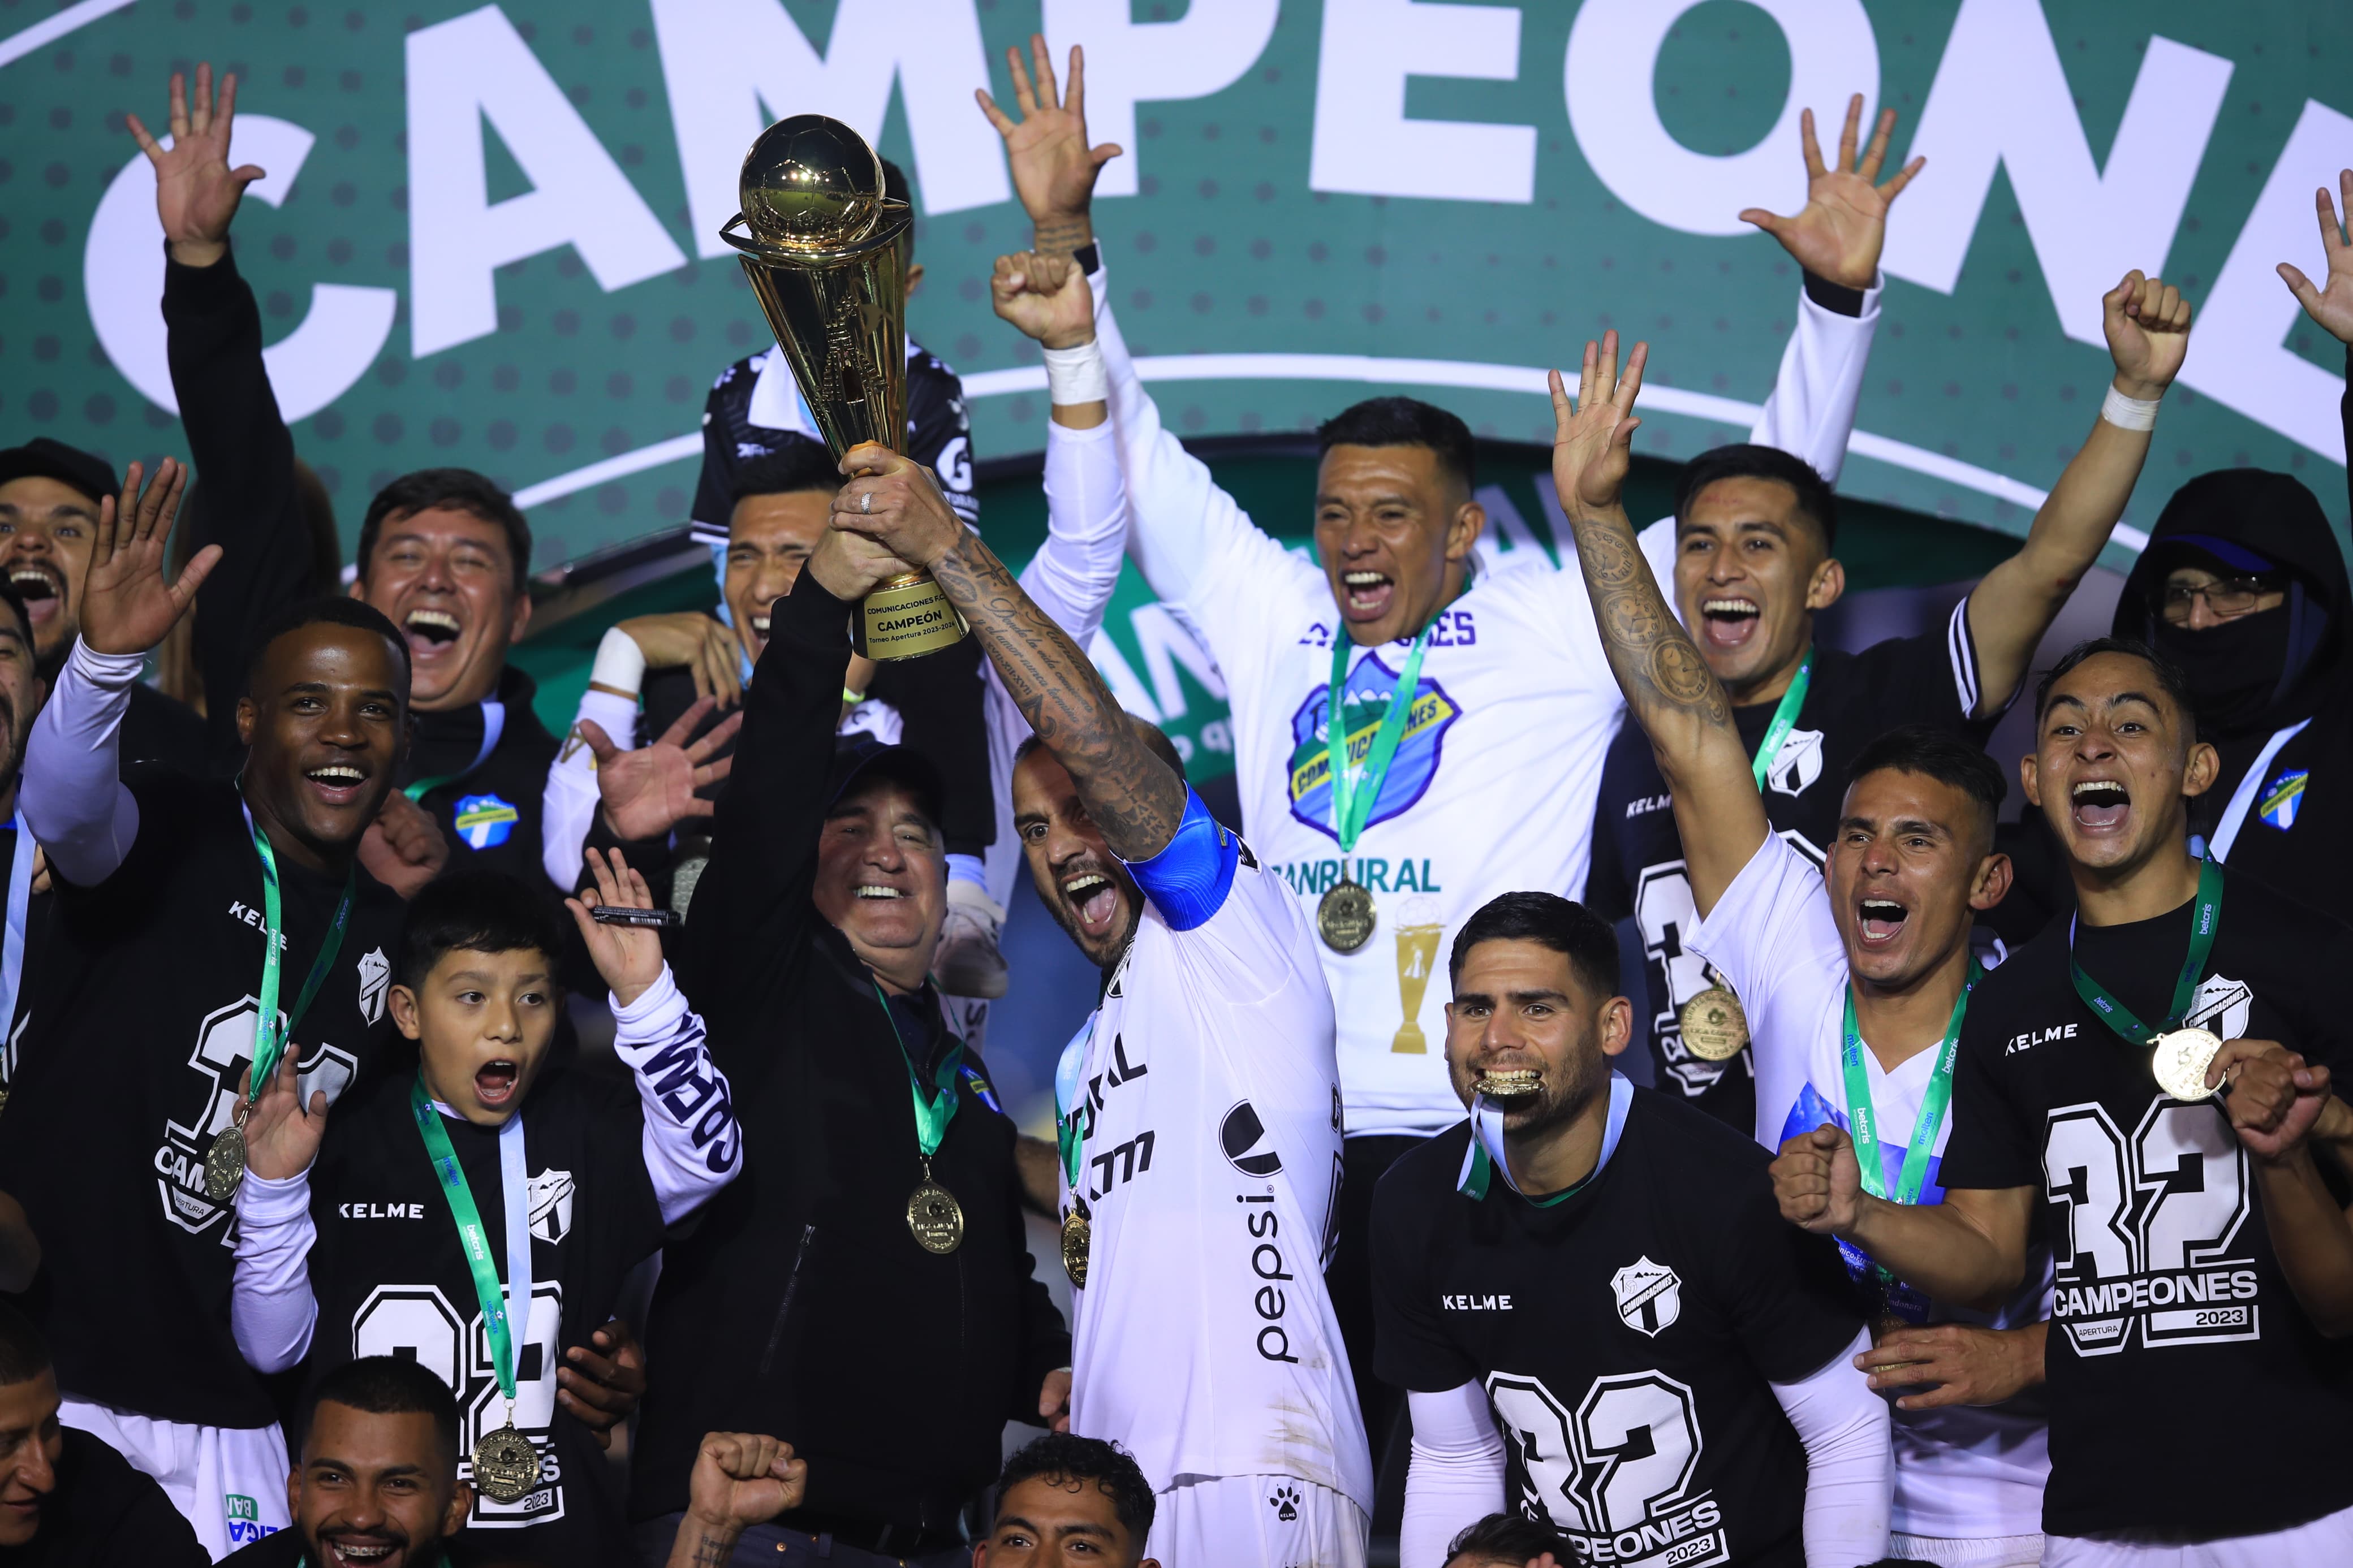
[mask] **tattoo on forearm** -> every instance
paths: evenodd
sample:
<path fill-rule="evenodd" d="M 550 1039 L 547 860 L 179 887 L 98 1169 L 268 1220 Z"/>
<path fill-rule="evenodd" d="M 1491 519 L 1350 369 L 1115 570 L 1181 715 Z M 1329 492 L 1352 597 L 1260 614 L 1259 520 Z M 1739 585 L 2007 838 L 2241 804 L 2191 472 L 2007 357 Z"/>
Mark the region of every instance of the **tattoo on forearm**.
<path fill-rule="evenodd" d="M 1073 217 L 1050 217 L 1033 224 L 1033 249 L 1040 255 L 1066 255 L 1073 253 L 1092 241 L 1094 237 L 1090 216 Z"/>
<path fill-rule="evenodd" d="M 691 1561 L 692 1568 L 724 1568 L 732 1557 L 734 1542 L 729 1539 L 704 1532 L 700 1535 Z"/>
<path fill-rule="evenodd" d="M 984 543 L 967 531 L 958 547 L 934 565 L 932 574 L 983 644 L 1008 692 L 1044 745 L 1067 768 L 1113 852 L 1131 860 L 1155 854 L 1171 841 L 1185 807 L 1185 784 L 1145 745 L 1092 665 L 1060 627 L 1031 601 L 1013 575 Z"/>
<path fill-rule="evenodd" d="M 1672 613 L 1641 554 L 1640 546 L 1621 508 L 1606 515 L 1572 515 L 1577 549 L 1608 657 L 1637 719 L 1645 723 L 1680 710 L 1705 724 L 1728 727 L 1732 722 L 1729 700 L 1685 630 Z"/>

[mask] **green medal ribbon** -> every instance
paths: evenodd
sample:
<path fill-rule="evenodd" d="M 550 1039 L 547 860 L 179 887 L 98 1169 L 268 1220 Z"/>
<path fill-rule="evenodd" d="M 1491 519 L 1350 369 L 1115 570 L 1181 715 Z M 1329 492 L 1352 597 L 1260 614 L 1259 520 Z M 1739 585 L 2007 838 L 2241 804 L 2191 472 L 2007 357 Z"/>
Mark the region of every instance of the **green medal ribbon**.
<path fill-rule="evenodd" d="M 356 868 L 347 872 L 346 883 L 326 934 L 291 1010 L 281 1026 L 279 1022 L 282 916 L 280 874 L 267 837 L 247 811 L 247 821 L 262 868 L 264 889 L 265 955 L 258 998 L 259 1008 L 247 1104 L 255 1102 L 276 1069 L 295 1025 L 304 1016 L 334 963 L 346 931 L 354 899 Z"/>
<path fill-rule="evenodd" d="M 1926 1186 L 1927 1165 L 1950 1102 L 1961 1027 L 1970 993 L 1986 972 L 1972 957 L 1962 991 L 1953 1007 L 1893 1193 L 1886 1189 L 1883 1148 L 1864 1058 L 1865 1047 L 1857 1025 L 1852 981 L 1844 999 L 1841 1059 L 1852 1140 L 1862 1189 L 1873 1196 L 1908 1205 L 1916 1205 Z M 1873 1280 L 1883 1293 L 1896 1280 L 1893 1272 L 1873 1262 L 1871 1270 Z"/>
<path fill-rule="evenodd" d="M 2192 1004 L 2218 931 L 2223 889 L 2222 865 L 2210 858 L 2200 860 L 2192 930 L 2184 963 L 2173 992 L 2171 1008 L 2161 1027 L 2152 1029 L 2080 965 L 2073 956 L 2076 923 L 2070 918 L 2071 977 L 2077 994 L 2117 1037 L 2135 1046 L 2152 1045 L 2159 1036 L 2179 1028 Z"/>
<path fill-rule="evenodd" d="M 876 981 L 874 990 L 909 1071 L 911 1095 L 918 1132 L 919 1152 L 926 1164 L 936 1152 L 959 1107 L 955 1084 L 965 1048 L 962 1039 L 957 1039 L 934 1073 L 933 1092 L 928 1100 L 923 1077 L 907 1048 L 885 994 Z"/>
<path fill-rule="evenodd" d="M 1435 616 L 1415 639 L 1361 770 L 1346 767 L 1349 746 L 1343 703 L 1352 643 L 1344 626 L 1334 638 L 1326 722 L 1327 769 L 1332 795 L 1333 826 L 1343 856 L 1350 852 L 1366 826 L 1404 731 L 1434 621 Z"/>
<path fill-rule="evenodd" d="M 486 1332 L 499 1385 L 511 1413 L 517 1397 L 516 1360 L 505 1293 L 498 1275 L 485 1229 L 466 1177 L 440 1115 L 426 1088 L 421 1069 L 412 1087 L 409 1106 L 455 1221 L 483 1315 Z"/>
<path fill-rule="evenodd" d="M 1783 743 L 1797 721 L 1810 687 L 1811 657 L 1810 652 L 1779 701 L 1767 731 L 1752 761 L 1752 773 L 1757 788 L 1762 792 L 1768 773 Z"/>

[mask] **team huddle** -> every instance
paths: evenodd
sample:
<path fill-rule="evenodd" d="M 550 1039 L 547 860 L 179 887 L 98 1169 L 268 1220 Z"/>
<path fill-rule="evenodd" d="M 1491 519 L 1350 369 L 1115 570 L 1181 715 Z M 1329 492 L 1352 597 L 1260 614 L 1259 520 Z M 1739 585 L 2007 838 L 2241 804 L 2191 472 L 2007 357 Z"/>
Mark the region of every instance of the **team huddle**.
<path fill-rule="evenodd" d="M 2353 682 L 2347 568 L 2317 500 L 2295 479 L 2237 468 L 2192 479 L 2164 507 L 2104 637 L 2036 653 L 2125 513 L 2192 328 L 2179 289 L 2131 271 L 2102 300 L 2112 384 L 2023 542 L 1926 633 L 1842 652 L 1815 631 L 1844 588 L 1835 491 L 1879 319 L 1885 225 L 1921 163 L 1885 171 L 1892 110 L 1864 138 L 1859 97 L 1827 162 L 1805 116 L 1806 207 L 1749 215 L 1802 268 L 1794 332 L 1752 438 L 1684 465 L 1672 516 L 1638 530 L 1622 504 L 1650 348 L 1608 333 L 1552 384 L 1563 565 L 1489 552 L 1470 428 L 1430 403 L 1377 396 L 1322 425 L 1310 559 L 1259 527 L 1165 426 L 1115 321 L 1082 90 L 1034 41 L 1009 110 L 982 93 L 1036 235 L 989 279 L 997 315 L 1040 346 L 1050 393 L 1046 542 L 1017 574 L 985 541 L 955 374 L 913 343 L 906 447 L 829 458 L 780 350 L 729 365 L 712 389 L 694 531 L 712 550 L 717 608 L 621 620 L 561 739 L 506 653 L 530 624 L 528 523 L 491 480 L 454 468 L 395 478 L 370 504 L 346 594 L 323 500 L 279 413 L 227 235 L 253 169 L 227 165 L 236 83 L 173 79 L 170 144 L 129 121 L 156 168 L 171 368 L 193 455 L 127 470 L 45 438 L 0 453 L 0 689 L 10 851 L 0 1008 L 0 1561 L 77 1563 L 1364 1566 L 1385 1504 L 1405 1568 L 2353 1562 L 2353 1113 L 2332 1092 L 2353 1037 L 2328 999 L 2353 964 L 2353 927 L 2301 897 L 2311 868 L 2347 864 Z M 1167 736 L 1122 710 L 1088 655 L 1127 560 L 1215 659 L 1231 703 L 1240 820 L 1213 815 Z M 1101 978 L 1094 1010 L 1055 1058 L 1051 1140 L 1017 1129 L 981 1056 L 1022 878 Z M 859 602 L 912 572 L 934 580 L 970 635 L 947 652 L 879 664 L 852 650 Z M 2322 192 L 2326 279 L 2282 276 L 2353 363 L 2353 249 Z M 2024 701 L 2031 751 L 1989 757 L 1996 721 Z"/>

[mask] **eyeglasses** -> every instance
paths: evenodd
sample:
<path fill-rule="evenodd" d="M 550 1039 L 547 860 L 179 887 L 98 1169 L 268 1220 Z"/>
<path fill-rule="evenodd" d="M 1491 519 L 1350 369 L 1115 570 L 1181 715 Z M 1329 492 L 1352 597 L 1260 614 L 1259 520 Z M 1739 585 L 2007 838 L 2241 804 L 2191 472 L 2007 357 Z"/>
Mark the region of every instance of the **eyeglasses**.
<path fill-rule="evenodd" d="M 2265 595 L 2278 592 L 2277 586 L 2258 576 L 2242 576 L 2200 584 L 2165 584 L 2152 595 L 2158 611 L 2169 625 L 2185 625 L 2192 618 L 2194 600 L 2203 597 L 2210 614 L 2226 620 L 2255 610 Z"/>

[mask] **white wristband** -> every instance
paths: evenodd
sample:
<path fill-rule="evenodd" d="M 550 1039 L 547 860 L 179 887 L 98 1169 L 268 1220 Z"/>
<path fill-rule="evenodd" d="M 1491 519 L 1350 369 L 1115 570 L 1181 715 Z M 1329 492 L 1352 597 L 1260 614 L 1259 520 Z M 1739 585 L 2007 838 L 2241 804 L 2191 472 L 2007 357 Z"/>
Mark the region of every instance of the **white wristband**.
<path fill-rule="evenodd" d="M 608 628 L 601 639 L 593 663 L 590 682 L 618 692 L 639 693 L 648 662 L 642 650 L 627 632 L 617 626 Z"/>
<path fill-rule="evenodd" d="M 2101 410 L 2101 418 L 2125 430 L 2145 432 L 2154 430 L 2159 400 L 2141 400 L 2126 396 L 2112 385 L 2107 389 Z"/>
<path fill-rule="evenodd" d="M 1071 349 L 1043 349 L 1043 356 L 1050 403 L 1057 406 L 1070 406 L 1108 401 L 1108 368 L 1098 342 L 1092 341 Z"/>

